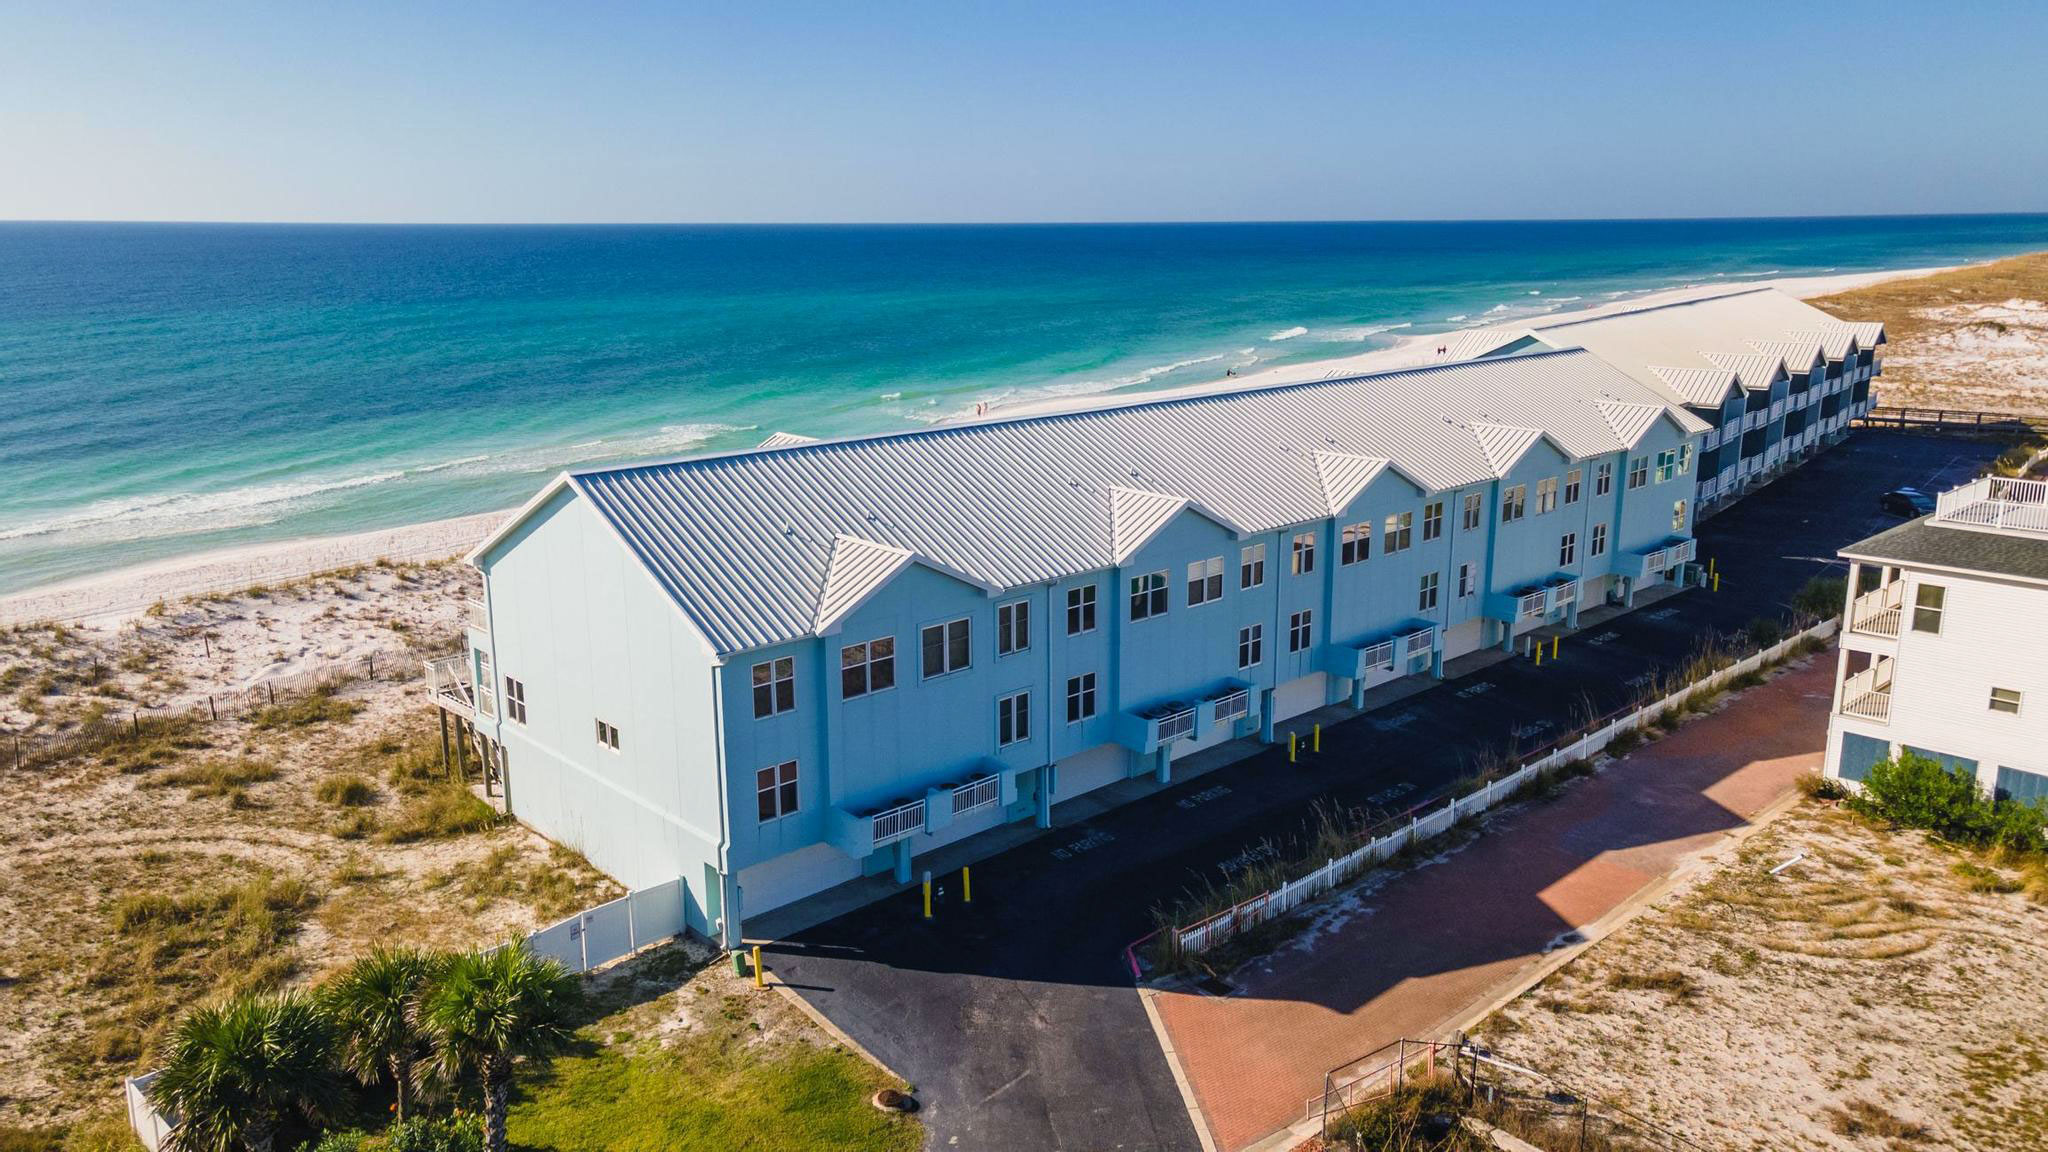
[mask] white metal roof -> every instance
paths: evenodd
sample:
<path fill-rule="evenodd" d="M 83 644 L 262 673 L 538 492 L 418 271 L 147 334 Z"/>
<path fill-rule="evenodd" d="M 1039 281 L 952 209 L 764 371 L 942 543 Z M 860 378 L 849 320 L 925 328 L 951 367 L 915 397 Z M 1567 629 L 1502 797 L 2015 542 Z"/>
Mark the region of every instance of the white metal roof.
<path fill-rule="evenodd" d="M 1371 479 L 1317 457 L 1348 456 L 1381 461 L 1427 490 L 1446 490 L 1497 478 L 1503 448 L 1545 437 L 1576 458 L 1630 448 L 1603 406 L 1652 406 L 1690 435 L 1706 431 L 1705 423 L 1590 353 L 1575 350 L 1441 365 L 1351 378 L 1266 386 L 841 440 L 830 440 L 568 474 L 563 480 L 588 499 L 721 656 L 819 633 L 913 561 L 990 588 L 1014 588 L 1111 566 L 1185 506 L 1237 532 L 1260 532 L 1327 518 L 1336 491 Z M 511 525 L 472 555 L 485 555 L 510 533 Z M 1515 434 L 1481 433 L 1486 424 Z"/>

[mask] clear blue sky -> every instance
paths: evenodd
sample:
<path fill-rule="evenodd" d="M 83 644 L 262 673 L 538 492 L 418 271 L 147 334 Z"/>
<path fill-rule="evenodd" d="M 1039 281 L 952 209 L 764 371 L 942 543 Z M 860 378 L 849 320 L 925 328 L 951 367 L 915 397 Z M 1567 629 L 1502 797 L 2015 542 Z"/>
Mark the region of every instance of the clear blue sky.
<path fill-rule="evenodd" d="M 412 221 L 903 221 L 1686 216 L 2048 210 L 2048 3 L 1718 3 L 1248 4 L 769 3 L 421 6 L 383 3 L 102 5 L 0 1 L 0 218 Z"/>

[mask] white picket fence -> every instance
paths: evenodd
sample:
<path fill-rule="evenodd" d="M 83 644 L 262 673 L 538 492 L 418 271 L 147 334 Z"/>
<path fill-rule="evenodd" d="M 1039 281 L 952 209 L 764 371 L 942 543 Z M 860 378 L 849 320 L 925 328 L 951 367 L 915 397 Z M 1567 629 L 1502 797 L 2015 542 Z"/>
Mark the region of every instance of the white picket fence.
<path fill-rule="evenodd" d="M 1512 797 L 1542 772 L 1577 759 L 1588 759 L 1602 751 L 1622 732 L 1651 724 L 1696 691 L 1716 689 L 1732 680 L 1781 659 L 1805 638 L 1825 640 L 1835 635 L 1840 622 L 1832 618 L 1705 677 L 1522 765 L 1519 769 L 1470 794 L 1453 798 L 1432 812 L 1420 814 L 1345 855 L 1331 859 L 1311 873 L 1254 896 L 1201 922 L 1177 929 L 1179 947 L 1186 953 L 1199 953 L 1224 942 L 1243 931 L 1282 916 L 1411 847 L 1447 832 L 1459 823 Z"/>
<path fill-rule="evenodd" d="M 629 894 L 578 913 L 528 935 L 524 940 L 536 954 L 556 959 L 572 972 L 583 973 L 627 956 L 647 946 L 681 935 L 686 927 L 683 882 L 679 879 Z M 124 1096 L 131 1127 L 148 1152 L 160 1152 L 167 1145 L 176 1120 L 155 1110 L 148 1096 L 148 1087 L 158 1074 L 154 1071 L 124 1080 Z"/>

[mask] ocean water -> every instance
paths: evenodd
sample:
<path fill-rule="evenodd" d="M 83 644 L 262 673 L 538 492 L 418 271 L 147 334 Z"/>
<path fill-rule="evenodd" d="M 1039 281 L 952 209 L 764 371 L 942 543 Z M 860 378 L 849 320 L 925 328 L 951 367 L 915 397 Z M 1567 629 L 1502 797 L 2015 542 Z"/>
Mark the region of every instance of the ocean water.
<path fill-rule="evenodd" d="M 1237 371 L 1360 352 L 1403 336 L 1506 320 L 1684 284 L 1953 263 L 2048 246 L 2048 215 L 1683 221 L 899 227 L 439 227 L 0 223 L 0 592 L 223 545 L 367 529 L 511 506 L 567 466 L 743 447 L 778 429 L 823 436 L 913 427 L 997 401 L 1189 385 Z"/>

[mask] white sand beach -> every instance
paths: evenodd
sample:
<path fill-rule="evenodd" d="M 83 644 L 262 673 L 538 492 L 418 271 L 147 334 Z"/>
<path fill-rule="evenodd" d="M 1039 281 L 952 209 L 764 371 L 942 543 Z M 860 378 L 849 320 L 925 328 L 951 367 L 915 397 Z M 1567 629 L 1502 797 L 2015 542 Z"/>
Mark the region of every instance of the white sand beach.
<path fill-rule="evenodd" d="M 173 558 L 0 597 L 0 626 L 45 620 L 108 628 L 140 615 L 153 605 L 302 579 L 313 574 L 378 561 L 421 562 L 458 556 L 480 541 L 511 512 L 506 510 L 355 534 L 248 545 Z M 1052 398 L 991 407 L 980 419 L 1000 419 L 1168 396 L 1388 370 L 1435 362 L 1443 333 L 1407 337 L 1395 345 L 1352 356 L 1296 364 L 1175 389 L 1112 392 L 1089 396 Z M 1752 281 L 1747 286 L 1772 286 L 1802 298 L 1822 296 L 1882 282 L 1932 274 L 1944 268 L 1914 269 Z M 1712 279 L 1653 294 L 1622 298 L 1588 309 L 1547 314 L 1540 319 L 1547 324 L 1568 316 L 1589 316 L 1728 291 L 1746 283 Z"/>

